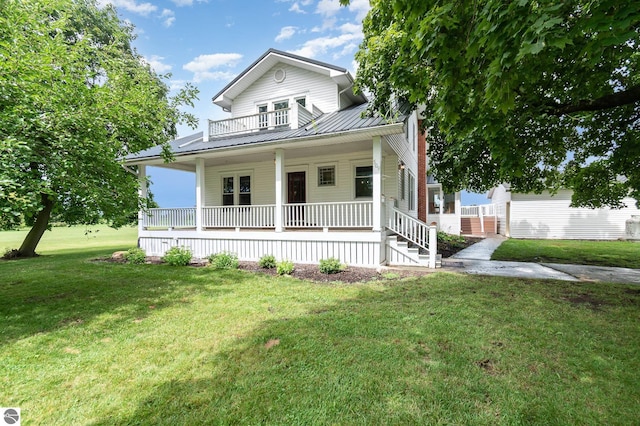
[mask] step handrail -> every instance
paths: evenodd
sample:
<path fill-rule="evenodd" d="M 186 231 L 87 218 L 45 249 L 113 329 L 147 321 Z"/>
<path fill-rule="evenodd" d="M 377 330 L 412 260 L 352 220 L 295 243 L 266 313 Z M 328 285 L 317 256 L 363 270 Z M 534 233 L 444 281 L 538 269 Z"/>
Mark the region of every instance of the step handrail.
<path fill-rule="evenodd" d="M 387 228 L 397 234 L 426 250 L 430 253 L 429 242 L 429 226 L 423 222 L 408 215 L 392 207 L 389 210 Z"/>

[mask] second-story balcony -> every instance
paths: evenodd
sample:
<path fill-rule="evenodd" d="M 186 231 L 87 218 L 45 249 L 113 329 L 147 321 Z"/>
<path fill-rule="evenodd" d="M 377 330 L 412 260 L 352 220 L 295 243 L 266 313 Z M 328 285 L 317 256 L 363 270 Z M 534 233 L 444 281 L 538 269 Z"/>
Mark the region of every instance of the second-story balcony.
<path fill-rule="evenodd" d="M 291 108 L 281 109 L 244 116 L 221 120 L 209 120 L 209 137 L 246 133 L 257 131 L 280 129 L 296 129 L 304 126 L 323 113 L 314 107 L 312 112 L 295 102 Z"/>

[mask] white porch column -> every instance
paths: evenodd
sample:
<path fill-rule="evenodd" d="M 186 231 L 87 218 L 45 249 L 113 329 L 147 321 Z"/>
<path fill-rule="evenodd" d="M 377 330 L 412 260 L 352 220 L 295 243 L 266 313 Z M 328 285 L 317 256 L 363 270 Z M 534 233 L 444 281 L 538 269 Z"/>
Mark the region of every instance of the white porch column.
<path fill-rule="evenodd" d="M 373 231 L 381 231 L 382 195 L 382 144 L 380 135 L 373 138 L 373 184 Z"/>
<path fill-rule="evenodd" d="M 284 223 L 283 212 L 285 185 L 284 149 L 276 149 L 275 152 L 275 232 L 282 232 Z"/>
<path fill-rule="evenodd" d="M 141 199 L 146 199 L 148 190 L 147 184 L 146 171 L 146 165 L 138 165 L 138 174 L 139 188 L 138 192 Z M 138 217 L 138 231 L 140 232 L 144 230 L 144 215 L 146 214 L 143 210 L 139 208 Z"/>
<path fill-rule="evenodd" d="M 196 158 L 196 208 L 195 219 L 196 231 L 202 231 L 203 227 L 203 216 L 205 181 L 205 164 L 203 158 Z"/>

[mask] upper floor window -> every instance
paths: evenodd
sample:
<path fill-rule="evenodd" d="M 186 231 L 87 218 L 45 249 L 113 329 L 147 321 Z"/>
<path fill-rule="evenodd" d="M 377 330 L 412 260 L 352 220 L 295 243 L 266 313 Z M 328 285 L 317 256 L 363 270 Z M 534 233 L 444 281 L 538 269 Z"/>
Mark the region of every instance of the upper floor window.
<path fill-rule="evenodd" d="M 283 101 L 275 102 L 274 107 L 275 114 L 274 115 L 274 125 L 278 126 L 289 125 L 289 113 L 288 115 L 289 101 L 284 99 Z"/>
<path fill-rule="evenodd" d="M 259 125 L 259 129 L 263 129 L 268 127 L 268 113 L 267 115 L 268 108 L 266 104 L 264 105 L 259 105 L 258 107 L 259 119 L 258 117 Z"/>
<path fill-rule="evenodd" d="M 306 107 L 306 99 L 305 97 L 295 98 L 296 103 L 303 107 Z"/>

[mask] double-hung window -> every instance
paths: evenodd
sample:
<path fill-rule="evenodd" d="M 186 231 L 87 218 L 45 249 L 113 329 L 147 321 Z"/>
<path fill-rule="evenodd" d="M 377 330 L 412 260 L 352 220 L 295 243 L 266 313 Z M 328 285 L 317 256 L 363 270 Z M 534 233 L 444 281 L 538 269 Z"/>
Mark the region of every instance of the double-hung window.
<path fill-rule="evenodd" d="M 234 176 L 226 176 L 222 178 L 222 206 L 243 205 L 251 205 L 251 175 L 236 175 Z"/>
<path fill-rule="evenodd" d="M 408 174 L 408 206 L 409 210 L 415 210 L 416 206 L 415 199 L 415 179 L 414 175 L 410 172 Z"/>

